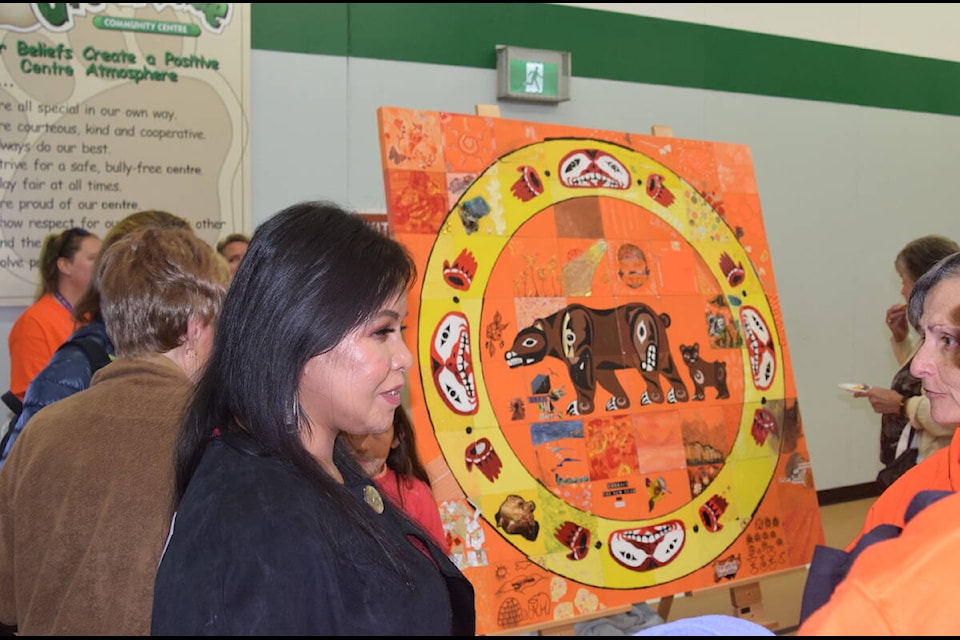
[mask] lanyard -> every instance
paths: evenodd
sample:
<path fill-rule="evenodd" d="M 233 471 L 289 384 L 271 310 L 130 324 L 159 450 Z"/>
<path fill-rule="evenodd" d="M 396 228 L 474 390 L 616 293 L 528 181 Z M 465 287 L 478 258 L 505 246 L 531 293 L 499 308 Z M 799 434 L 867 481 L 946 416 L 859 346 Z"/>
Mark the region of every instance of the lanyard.
<path fill-rule="evenodd" d="M 54 296 L 57 301 L 71 313 L 73 313 L 73 308 L 71 304 L 58 292 L 60 291 L 54 291 L 52 295 Z"/>

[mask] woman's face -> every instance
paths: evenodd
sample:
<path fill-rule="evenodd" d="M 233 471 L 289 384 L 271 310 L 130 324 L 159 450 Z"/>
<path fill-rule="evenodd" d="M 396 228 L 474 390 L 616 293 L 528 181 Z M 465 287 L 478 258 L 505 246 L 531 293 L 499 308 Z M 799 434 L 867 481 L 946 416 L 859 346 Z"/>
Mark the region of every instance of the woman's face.
<path fill-rule="evenodd" d="M 245 242 L 239 240 L 230 243 L 225 246 L 223 250 L 223 256 L 228 264 L 230 276 L 233 277 L 246 253 L 249 245 Z"/>
<path fill-rule="evenodd" d="M 407 302 L 405 293 L 386 305 L 366 323 L 345 336 L 338 345 L 329 352 L 315 356 L 308 361 L 301 376 L 299 386 L 299 403 L 314 429 L 324 429 L 335 437 L 338 432 L 357 435 L 385 432 L 393 423 L 394 413 L 401 403 L 401 392 L 405 382 L 405 371 L 412 367 L 413 357 L 405 343 L 401 330 L 407 311 Z"/>
<path fill-rule="evenodd" d="M 78 249 L 71 260 L 61 258 L 59 265 L 62 277 L 72 281 L 78 290 L 85 289 L 92 276 L 96 258 L 101 246 L 101 240 L 95 236 L 90 235 L 83 238 Z"/>
<path fill-rule="evenodd" d="M 922 342 L 911 363 L 911 374 L 923 380 L 923 389 L 930 402 L 931 415 L 939 424 L 960 424 L 960 341 L 960 277 L 955 276 L 941 281 L 927 293 L 920 323 Z"/>
<path fill-rule="evenodd" d="M 901 294 L 904 300 L 907 301 L 914 284 L 913 279 L 908 275 L 905 272 L 898 264 L 896 268 L 898 274 L 901 280 Z"/>
<path fill-rule="evenodd" d="M 649 272 L 645 258 L 636 256 L 629 256 L 621 259 L 619 265 L 619 274 L 624 284 L 633 289 L 641 288 L 646 282 L 649 276 Z"/>

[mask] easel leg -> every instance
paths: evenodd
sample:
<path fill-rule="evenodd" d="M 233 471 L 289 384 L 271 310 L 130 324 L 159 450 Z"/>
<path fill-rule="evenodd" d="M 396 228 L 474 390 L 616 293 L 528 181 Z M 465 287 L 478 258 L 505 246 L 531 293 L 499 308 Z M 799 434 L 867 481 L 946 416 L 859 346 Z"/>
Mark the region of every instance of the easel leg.
<path fill-rule="evenodd" d="M 673 594 L 665 597 L 661 598 L 657 606 L 657 614 L 665 621 L 667 621 L 669 616 L 670 611 L 674 598 Z"/>
<path fill-rule="evenodd" d="M 780 625 L 774 621 L 766 620 L 759 582 L 751 582 L 730 588 L 731 602 L 734 608 L 734 615 L 751 621 L 764 626 L 772 630 Z"/>

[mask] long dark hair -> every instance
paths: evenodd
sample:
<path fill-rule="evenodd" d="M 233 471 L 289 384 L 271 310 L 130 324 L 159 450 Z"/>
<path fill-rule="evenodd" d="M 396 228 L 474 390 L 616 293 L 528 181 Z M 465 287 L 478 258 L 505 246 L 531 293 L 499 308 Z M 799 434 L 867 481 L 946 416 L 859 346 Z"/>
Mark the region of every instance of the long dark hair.
<path fill-rule="evenodd" d="M 386 459 L 386 466 L 395 472 L 401 503 L 403 499 L 403 492 L 399 490 L 401 483 L 409 483 L 409 478 L 416 478 L 431 486 L 430 479 L 417 451 L 414 427 L 408 413 L 402 405 L 395 412 L 393 421 L 394 429 L 394 436 L 398 442 L 397 446 L 391 448 Z"/>
<path fill-rule="evenodd" d="M 395 567 L 399 543 L 380 534 L 379 525 L 369 517 L 369 508 L 350 496 L 346 489 L 327 474 L 301 442 L 300 430 L 304 427 L 296 400 L 301 373 L 310 358 L 333 349 L 346 335 L 368 320 L 395 296 L 406 291 L 416 278 L 416 266 L 402 245 L 376 231 L 359 217 L 329 202 L 303 202 L 281 210 L 258 227 L 231 284 L 218 319 L 212 351 L 183 422 L 177 446 L 175 506 L 180 502 L 196 469 L 207 441 L 218 430 L 225 434 L 244 433 L 256 440 L 265 453 L 291 463 L 320 493 L 333 501 L 341 512 L 377 540 Z M 338 437 L 333 459 L 346 480 L 364 477 L 349 448 Z"/>

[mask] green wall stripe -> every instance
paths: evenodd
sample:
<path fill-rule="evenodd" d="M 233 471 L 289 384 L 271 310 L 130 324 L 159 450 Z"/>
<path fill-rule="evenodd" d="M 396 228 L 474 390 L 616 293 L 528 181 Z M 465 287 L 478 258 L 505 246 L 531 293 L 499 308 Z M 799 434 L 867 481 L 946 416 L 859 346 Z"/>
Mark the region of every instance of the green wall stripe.
<path fill-rule="evenodd" d="M 812 100 L 960 116 L 960 63 L 639 16 L 539 3 L 420 3 L 252 4 L 252 48 L 257 49 L 495 69 L 497 44 L 572 52 L 573 76 Z"/>
<path fill-rule="evenodd" d="M 319 54 L 347 56 L 348 18 L 348 3 L 251 3 L 251 49 L 298 53 Z"/>

